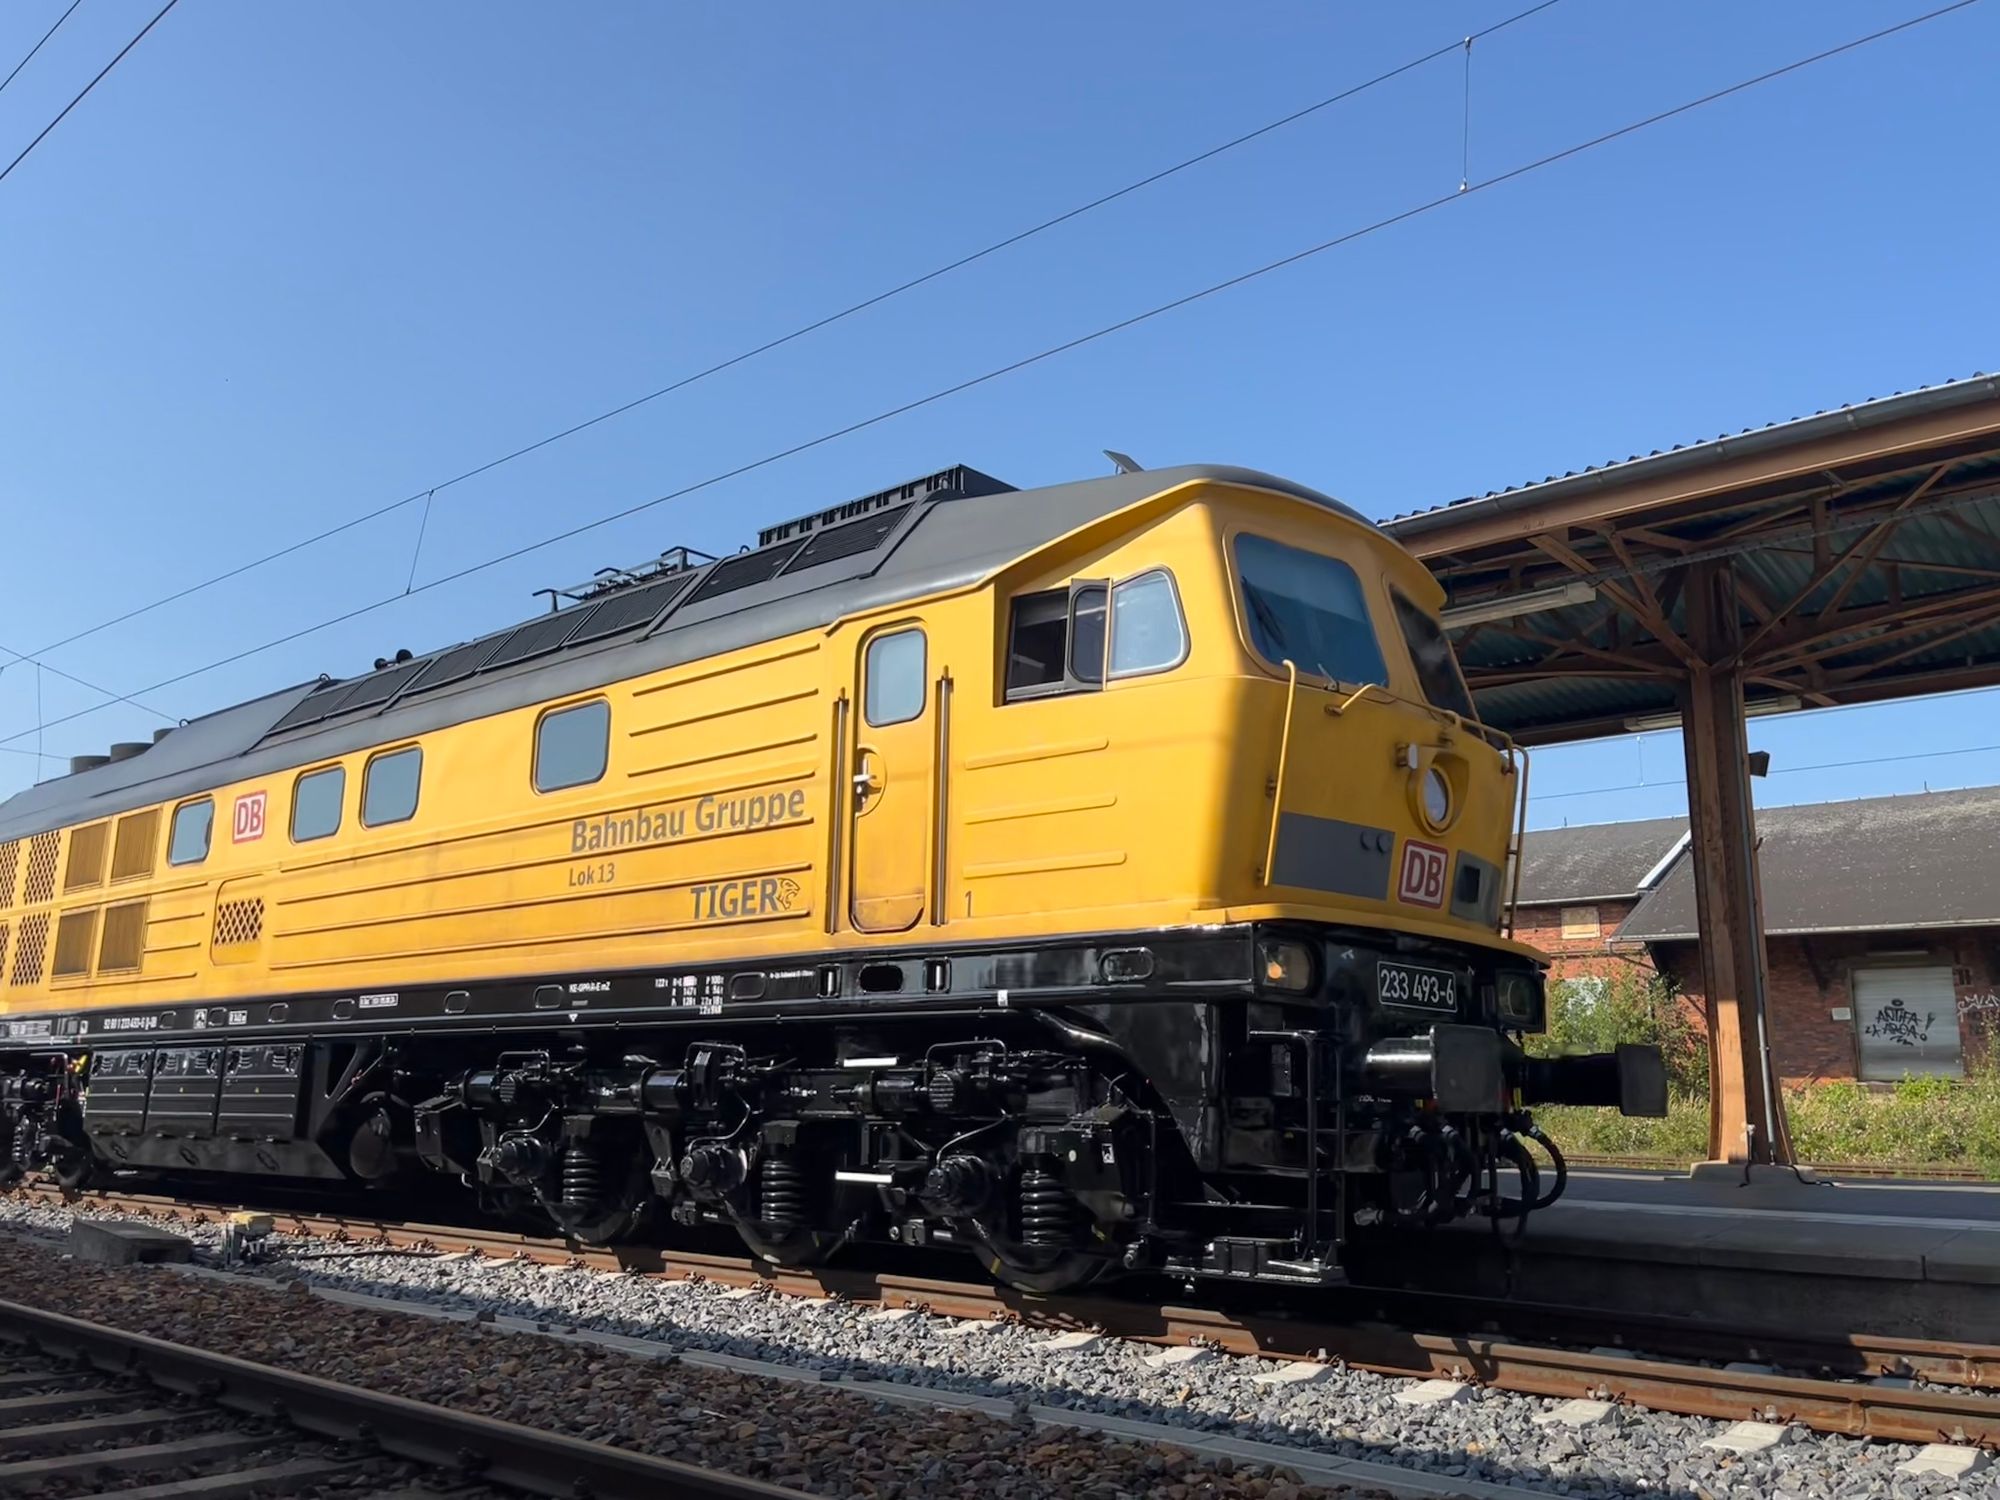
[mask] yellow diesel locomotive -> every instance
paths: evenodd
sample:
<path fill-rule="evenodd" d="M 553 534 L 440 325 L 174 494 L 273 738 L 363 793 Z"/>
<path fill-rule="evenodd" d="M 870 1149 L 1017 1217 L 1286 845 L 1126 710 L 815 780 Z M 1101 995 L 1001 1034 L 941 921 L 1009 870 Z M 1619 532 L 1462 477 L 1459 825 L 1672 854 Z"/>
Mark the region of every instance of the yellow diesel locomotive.
<path fill-rule="evenodd" d="M 1422 566 L 1346 505 L 1263 473 L 1193 466 L 1020 491 L 961 467 L 765 530 L 757 546 L 717 561 L 679 552 L 553 596 L 550 612 L 480 639 L 288 689 L 127 744 L 0 804 L 0 1138 L 10 1170 L 198 1184 L 251 1177 L 338 1193 L 435 1179 L 591 1242 L 725 1224 L 770 1260 L 811 1263 L 856 1240 L 964 1247 L 1019 1287 L 1069 1287 L 1121 1268 L 1284 1280 L 1332 1279 L 1352 1234 L 1478 1214 L 1521 1216 L 1556 1193 L 1528 1106 L 1543 1099 L 1662 1109 L 1657 1053 L 1534 1061 L 1518 1044 L 1544 1020 L 1539 955 L 1501 934 L 1523 775 L 1516 750 L 1478 722 L 1439 622 L 1440 589 Z"/>

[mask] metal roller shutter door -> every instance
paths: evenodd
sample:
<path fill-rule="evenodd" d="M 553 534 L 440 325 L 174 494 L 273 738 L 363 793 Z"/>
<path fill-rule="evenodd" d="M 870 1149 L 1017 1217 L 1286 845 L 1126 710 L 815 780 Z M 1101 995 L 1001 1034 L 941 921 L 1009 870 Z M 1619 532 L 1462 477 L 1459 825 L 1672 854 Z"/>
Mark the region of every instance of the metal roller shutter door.
<path fill-rule="evenodd" d="M 1907 1075 L 1962 1076 L 1956 997 L 1950 967 L 1855 969 L 1853 989 L 1860 1048 L 1860 1075 L 1863 1079 L 1893 1081 Z"/>

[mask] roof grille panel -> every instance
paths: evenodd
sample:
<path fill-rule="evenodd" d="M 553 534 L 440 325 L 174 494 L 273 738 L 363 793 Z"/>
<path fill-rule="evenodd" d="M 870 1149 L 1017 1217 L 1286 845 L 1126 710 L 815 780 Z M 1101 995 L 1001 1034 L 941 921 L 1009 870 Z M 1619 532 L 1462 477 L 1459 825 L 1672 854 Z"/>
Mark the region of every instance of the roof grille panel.
<path fill-rule="evenodd" d="M 728 558 L 712 566 L 705 580 L 687 602 L 691 606 L 704 600 L 767 581 L 777 575 L 806 544 L 801 541 L 777 545 Z"/>
<path fill-rule="evenodd" d="M 506 638 L 504 634 L 496 634 L 452 648 L 430 659 L 429 666 L 410 687 L 405 695 L 427 692 L 455 683 L 473 675 Z"/>
<path fill-rule="evenodd" d="M 787 573 L 793 573 L 815 566 L 870 552 L 880 547 L 912 508 L 909 504 L 879 511 L 866 517 L 812 533 L 806 544 L 783 570 Z"/>
<path fill-rule="evenodd" d="M 678 598 L 694 579 L 694 573 L 689 572 L 656 582 L 612 594 L 603 601 L 592 616 L 581 624 L 565 644 L 574 647 L 610 636 L 633 627 L 650 623 Z"/>
<path fill-rule="evenodd" d="M 562 646 L 571 634 L 598 612 L 599 606 L 588 607 L 550 614 L 519 627 L 510 635 L 495 653 L 480 665 L 480 672 L 491 671 L 553 651 Z"/>
<path fill-rule="evenodd" d="M 334 704 L 352 690 L 353 680 L 343 680 L 324 684 L 305 697 L 277 722 L 268 733 L 275 734 L 303 725 L 317 722 L 331 714 Z"/>
<path fill-rule="evenodd" d="M 429 659 L 419 659 L 380 669 L 367 676 L 355 679 L 349 694 L 340 701 L 335 711 L 344 713 L 387 702 L 412 681 L 427 663 Z"/>

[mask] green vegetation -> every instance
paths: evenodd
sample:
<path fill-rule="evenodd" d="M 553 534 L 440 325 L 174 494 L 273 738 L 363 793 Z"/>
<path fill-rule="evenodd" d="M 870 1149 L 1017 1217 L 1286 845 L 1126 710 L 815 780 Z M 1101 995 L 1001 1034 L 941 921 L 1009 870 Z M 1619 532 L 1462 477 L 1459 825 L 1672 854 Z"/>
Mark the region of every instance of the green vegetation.
<path fill-rule="evenodd" d="M 1662 979 L 1631 969 L 1599 981 L 1567 981 L 1551 986 L 1549 1033 L 1529 1043 L 1537 1055 L 1607 1050 L 1618 1042 L 1652 1042 L 1661 1045 L 1668 1059 L 1670 1107 L 1665 1119 L 1630 1119 L 1608 1110 L 1548 1106 L 1534 1111 L 1541 1125 L 1571 1154 L 1654 1158 L 1682 1164 L 1706 1156 L 1708 1124 L 1706 1038 L 1691 1012 Z M 1836 1082 L 1786 1090 L 1788 1118 L 1797 1156 L 1806 1164 L 1894 1164 L 1971 1169 L 2000 1178 L 2000 1037 L 1966 1035 L 1967 1066 L 1965 1079 L 1909 1078 L 1888 1087 Z"/>

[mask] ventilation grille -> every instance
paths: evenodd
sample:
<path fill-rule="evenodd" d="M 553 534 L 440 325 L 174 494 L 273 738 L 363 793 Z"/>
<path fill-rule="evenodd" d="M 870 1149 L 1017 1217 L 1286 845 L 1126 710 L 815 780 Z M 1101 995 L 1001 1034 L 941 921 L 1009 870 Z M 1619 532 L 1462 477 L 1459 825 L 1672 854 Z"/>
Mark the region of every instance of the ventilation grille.
<path fill-rule="evenodd" d="M 71 835 L 64 885 L 65 893 L 100 885 L 103 880 L 110 824 L 102 822 L 75 829 Z"/>
<path fill-rule="evenodd" d="M 7 950 L 8 930 L 8 925 L 0 921 L 0 976 L 4 976 Z"/>
<path fill-rule="evenodd" d="M 145 944 L 147 902 L 138 901 L 111 907 L 105 910 L 99 945 L 97 971 L 100 975 L 136 971 L 140 968 Z"/>
<path fill-rule="evenodd" d="M 428 663 L 428 659 L 409 661 L 379 670 L 354 680 L 349 692 L 338 702 L 329 705 L 329 713 L 345 713 L 386 703 L 408 686 Z"/>
<path fill-rule="evenodd" d="M 684 573 L 662 581 L 628 589 L 608 597 L 566 643 L 566 647 L 575 647 L 590 641 L 602 639 L 633 627 L 650 623 L 683 594 L 694 578 L 694 573 Z"/>
<path fill-rule="evenodd" d="M 482 664 L 480 671 L 490 671 L 551 652 L 562 646 L 569 636 L 596 611 L 595 605 L 574 610 L 551 614 L 516 628 L 494 654 Z"/>
<path fill-rule="evenodd" d="M 123 817 L 118 824 L 110 879 L 117 881 L 141 877 L 151 873 L 154 866 L 159 818 L 159 809 L 149 809 Z"/>
<path fill-rule="evenodd" d="M 264 913 L 263 898 L 248 898 L 220 902 L 216 907 L 212 946 L 220 948 L 251 944 L 260 940 Z"/>
<path fill-rule="evenodd" d="M 47 912 L 35 912 L 22 919 L 17 936 L 10 980 L 11 986 L 20 987 L 38 984 L 41 979 L 49 916 Z"/>
<path fill-rule="evenodd" d="M 63 913 L 59 918 L 52 977 L 58 979 L 89 975 L 94 946 L 98 911 L 91 909 Z"/>
<path fill-rule="evenodd" d="M 688 601 L 692 605 L 707 599 L 767 581 L 776 576 L 801 549 L 804 543 L 795 542 L 787 545 L 779 545 L 727 559 L 714 565 L 705 580 Z"/>
<path fill-rule="evenodd" d="M 871 551 L 879 547 L 912 508 L 907 504 L 878 512 L 867 517 L 813 533 L 805 546 L 784 571 L 790 573 Z"/>
<path fill-rule="evenodd" d="M 17 839 L 0 845 L 0 910 L 12 906 L 20 860 L 21 846 Z"/>
<path fill-rule="evenodd" d="M 23 897 L 25 905 L 48 901 L 54 893 L 60 837 L 60 832 L 47 832 L 33 836 L 30 846 Z"/>
<path fill-rule="evenodd" d="M 494 635 L 455 647 L 431 659 L 427 668 L 409 690 L 414 693 L 426 692 L 449 685 L 472 675 L 495 650 L 505 637 Z"/>
<path fill-rule="evenodd" d="M 271 735 L 306 724 L 316 722 L 331 713 L 336 702 L 352 691 L 354 685 L 350 680 L 326 684 L 316 689 L 297 704 L 272 727 Z"/>

